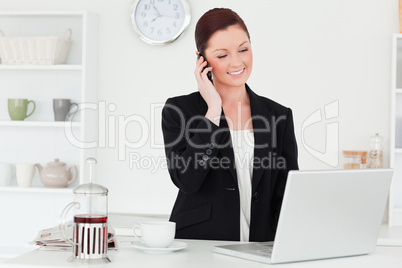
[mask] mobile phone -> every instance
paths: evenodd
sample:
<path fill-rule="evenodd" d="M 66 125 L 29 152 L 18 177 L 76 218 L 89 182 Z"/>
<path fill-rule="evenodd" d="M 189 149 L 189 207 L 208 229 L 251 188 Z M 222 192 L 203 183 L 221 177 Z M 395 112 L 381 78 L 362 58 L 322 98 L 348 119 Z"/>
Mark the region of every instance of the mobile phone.
<path fill-rule="evenodd" d="M 212 74 L 210 70 L 207 74 L 208 79 L 212 82 L 210 83 L 213 83 Z M 202 55 L 205 61 L 206 61 L 205 57 L 200 53 L 199 53 L 197 57 L 197 59 L 201 59 L 200 58 Z M 206 67 L 204 67 L 202 71 L 206 70 L 204 69 L 210 66 L 207 64 Z"/>

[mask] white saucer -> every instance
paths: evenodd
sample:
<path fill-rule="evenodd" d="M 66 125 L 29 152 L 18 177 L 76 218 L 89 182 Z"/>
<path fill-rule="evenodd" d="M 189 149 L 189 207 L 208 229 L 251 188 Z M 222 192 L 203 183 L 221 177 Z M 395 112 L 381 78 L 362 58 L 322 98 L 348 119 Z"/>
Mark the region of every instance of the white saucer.
<path fill-rule="evenodd" d="M 151 253 L 163 253 L 175 251 L 186 248 L 187 247 L 187 243 L 177 241 L 173 241 L 167 248 L 151 248 L 143 244 L 138 243 L 134 242 L 131 242 L 131 246 L 137 249 L 143 250 L 144 252 Z"/>

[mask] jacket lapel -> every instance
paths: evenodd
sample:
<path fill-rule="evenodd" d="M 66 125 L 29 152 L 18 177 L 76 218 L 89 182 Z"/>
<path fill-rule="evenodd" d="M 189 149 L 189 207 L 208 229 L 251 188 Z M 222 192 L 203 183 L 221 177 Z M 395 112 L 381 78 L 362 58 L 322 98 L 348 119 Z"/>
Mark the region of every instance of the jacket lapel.
<path fill-rule="evenodd" d="M 249 95 L 250 101 L 251 113 L 253 125 L 254 137 L 254 160 L 253 167 L 252 192 L 254 192 L 256 188 L 262 177 L 264 170 L 268 172 L 271 168 L 263 168 L 266 166 L 272 161 L 269 156 L 270 146 L 271 146 L 270 142 L 272 139 L 272 121 L 273 112 L 271 111 L 261 103 L 261 97 L 257 96 L 246 84 L 246 89 Z"/>
<path fill-rule="evenodd" d="M 254 192 L 263 174 L 264 170 L 270 170 L 263 167 L 270 163 L 269 155 L 270 149 L 272 137 L 272 124 L 271 120 L 274 112 L 268 110 L 261 102 L 261 97 L 257 95 L 251 90 L 246 83 L 246 89 L 248 93 L 250 100 L 251 113 L 253 125 L 254 137 L 254 156 L 252 184 L 252 191 Z M 234 152 L 233 149 L 230 132 L 225 115 L 222 108 L 222 110 L 219 130 L 223 132 L 221 143 L 219 144 L 229 144 L 220 150 L 222 157 L 229 159 L 229 170 L 237 184 L 237 176 L 235 166 Z M 208 108 L 206 103 L 200 94 L 200 111 L 203 115 L 206 113 Z"/>
<path fill-rule="evenodd" d="M 229 170 L 232 176 L 235 180 L 237 185 L 237 175 L 235 167 L 235 162 L 233 146 L 231 138 L 230 130 L 227 121 L 222 108 L 222 111 L 220 123 L 220 127 L 224 132 L 224 134 L 221 143 L 226 145 L 221 149 L 221 153 L 223 158 L 229 159 Z"/>

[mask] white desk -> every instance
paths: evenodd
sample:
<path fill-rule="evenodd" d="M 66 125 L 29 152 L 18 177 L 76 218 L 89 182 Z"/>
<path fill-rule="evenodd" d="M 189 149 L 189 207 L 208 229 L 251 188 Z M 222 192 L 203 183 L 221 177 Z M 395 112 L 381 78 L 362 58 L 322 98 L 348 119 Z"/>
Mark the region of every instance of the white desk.
<path fill-rule="evenodd" d="M 213 252 L 213 246 L 220 244 L 230 244 L 234 242 L 191 240 L 180 240 L 189 244 L 186 249 L 174 252 L 159 254 L 155 254 L 145 253 L 139 250 L 129 247 L 129 241 L 133 238 L 127 237 L 118 237 L 119 250 L 109 253 L 114 262 L 103 264 L 98 264 L 87 266 L 74 263 L 70 263 L 66 260 L 71 256 L 71 252 L 62 252 L 35 250 L 12 259 L 0 264 L 0 267 L 5 267 L 9 268 L 18 267 L 39 267 L 43 268 L 62 267 L 90 267 L 97 268 L 104 267 L 108 268 L 143 267 L 184 268 L 195 267 L 220 268 L 224 267 L 239 268 L 267 267 L 267 264 L 255 262 L 218 254 Z M 378 246 L 373 254 L 361 256 L 335 259 L 313 261 L 285 264 L 279 264 L 271 267 L 284 267 L 291 268 L 295 267 L 322 268 L 322 267 L 329 268 L 350 267 L 357 268 L 361 267 L 368 268 L 373 267 L 402 268 L 402 247 L 388 247 Z"/>

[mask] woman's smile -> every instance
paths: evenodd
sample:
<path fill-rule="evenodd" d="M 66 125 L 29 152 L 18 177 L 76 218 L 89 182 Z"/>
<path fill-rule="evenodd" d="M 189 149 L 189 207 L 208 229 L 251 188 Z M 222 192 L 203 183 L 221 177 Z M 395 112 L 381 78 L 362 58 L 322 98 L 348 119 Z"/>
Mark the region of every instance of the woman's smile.
<path fill-rule="evenodd" d="M 228 72 L 228 74 L 234 77 L 241 77 L 244 73 L 245 68 L 241 69 L 237 71 L 232 72 Z"/>

